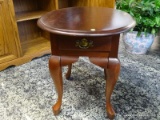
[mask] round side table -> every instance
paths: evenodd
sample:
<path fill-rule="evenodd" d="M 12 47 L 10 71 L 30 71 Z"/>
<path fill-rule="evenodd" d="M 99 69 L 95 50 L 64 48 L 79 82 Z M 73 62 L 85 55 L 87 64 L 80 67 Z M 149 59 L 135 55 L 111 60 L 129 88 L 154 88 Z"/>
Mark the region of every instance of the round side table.
<path fill-rule="evenodd" d="M 63 85 L 62 74 L 62 67 L 68 65 L 68 71 L 65 78 L 70 79 L 72 63 L 76 62 L 80 56 L 87 56 L 93 64 L 103 67 L 106 81 L 106 109 L 108 116 L 110 119 L 114 118 L 115 114 L 113 107 L 112 107 L 110 99 L 119 75 L 120 69 L 120 62 L 118 58 L 118 53 L 119 41 L 120 33 L 122 33 L 129 30 L 135 26 L 135 21 L 128 13 L 110 8 L 98 7 L 72 7 L 70 8 L 66 8 L 58 10 L 52 11 L 42 16 L 38 21 L 38 26 L 42 29 L 50 33 L 50 38 L 52 55 L 49 60 L 49 67 L 50 73 L 55 85 L 58 96 L 57 101 L 53 107 L 53 111 L 56 116 L 60 112 L 60 108 L 62 103 Z"/>

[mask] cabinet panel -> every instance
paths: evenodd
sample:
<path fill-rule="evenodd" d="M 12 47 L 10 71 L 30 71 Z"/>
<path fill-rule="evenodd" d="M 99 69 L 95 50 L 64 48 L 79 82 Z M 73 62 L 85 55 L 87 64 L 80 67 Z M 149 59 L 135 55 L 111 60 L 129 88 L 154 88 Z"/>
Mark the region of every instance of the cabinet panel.
<path fill-rule="evenodd" d="M 20 45 L 18 43 L 18 34 L 16 32 L 15 28 L 14 19 L 10 17 L 14 17 L 13 16 L 12 12 L 9 12 L 9 7 L 11 4 L 7 1 L 9 0 L 0 0 L 0 64 L 4 62 L 6 62 L 14 59 L 20 56 L 20 52 L 19 49 Z M 3 14 L 7 11 L 8 11 L 7 14 Z"/>
<path fill-rule="evenodd" d="M 115 0 L 71 0 L 70 3 L 71 6 L 96 6 L 105 7 L 114 8 L 115 4 Z"/>

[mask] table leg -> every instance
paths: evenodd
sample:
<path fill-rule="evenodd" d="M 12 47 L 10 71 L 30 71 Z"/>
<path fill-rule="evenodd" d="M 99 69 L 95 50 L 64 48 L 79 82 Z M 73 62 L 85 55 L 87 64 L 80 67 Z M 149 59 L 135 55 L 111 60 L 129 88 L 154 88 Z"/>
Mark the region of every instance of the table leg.
<path fill-rule="evenodd" d="M 52 109 L 54 114 L 55 115 L 59 114 L 62 102 L 63 87 L 62 72 L 62 66 L 71 65 L 78 60 L 78 57 L 74 57 L 70 56 L 71 57 L 65 56 L 56 56 L 52 55 L 49 60 L 49 68 L 51 76 L 54 82 L 54 83 L 58 96 L 57 102 L 53 105 Z"/>
<path fill-rule="evenodd" d="M 104 78 L 107 79 L 106 70 L 106 68 L 104 68 Z"/>
<path fill-rule="evenodd" d="M 114 87 L 118 79 L 119 74 L 120 70 L 120 63 L 118 59 L 116 58 L 101 58 L 91 57 L 90 60 L 92 63 L 101 67 L 104 68 L 104 72 L 106 81 L 106 110 L 109 118 L 112 119 L 114 118 L 115 114 L 115 113 L 110 101 L 112 92 L 113 92 Z"/>
<path fill-rule="evenodd" d="M 111 95 L 113 91 L 115 85 L 118 79 L 118 78 L 120 71 L 120 63 L 118 59 L 116 58 L 109 58 L 109 61 L 108 66 L 106 70 L 107 77 L 106 82 L 106 107 L 107 113 L 109 118 L 112 119 L 115 117 L 115 113 L 113 108 L 111 104 L 110 97 L 111 99 Z"/>
<path fill-rule="evenodd" d="M 66 78 L 66 79 L 70 80 L 72 78 L 70 77 L 71 75 L 72 64 L 69 64 L 68 66 L 68 70 L 65 76 Z"/>
<path fill-rule="evenodd" d="M 49 68 L 51 76 L 54 82 L 55 87 L 58 95 L 58 99 L 56 103 L 52 108 L 52 109 L 54 113 L 54 115 L 55 115 L 59 114 L 61 105 L 62 103 L 63 86 L 62 75 L 62 73 L 60 61 L 60 57 L 58 56 L 51 56 L 49 60 Z"/>

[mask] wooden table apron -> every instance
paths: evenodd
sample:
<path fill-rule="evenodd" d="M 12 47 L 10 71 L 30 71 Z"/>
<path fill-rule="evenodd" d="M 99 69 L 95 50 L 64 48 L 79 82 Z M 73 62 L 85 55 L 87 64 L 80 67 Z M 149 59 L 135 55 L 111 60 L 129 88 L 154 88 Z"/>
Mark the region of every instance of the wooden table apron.
<path fill-rule="evenodd" d="M 41 17 L 38 21 L 38 26 L 44 30 L 50 32 L 50 38 L 52 55 L 49 60 L 49 68 L 52 79 L 53 79 L 58 96 L 57 102 L 53 106 L 53 111 L 55 115 L 59 114 L 62 102 L 63 87 L 62 72 L 62 67 L 68 65 L 68 70 L 66 74 L 66 78 L 69 79 L 71 74 L 72 63 L 76 62 L 80 56 L 87 56 L 92 63 L 103 68 L 105 76 L 106 82 L 106 109 L 108 116 L 110 119 L 114 118 L 115 114 L 114 110 L 111 104 L 111 95 L 118 78 L 120 70 L 120 62 L 118 58 L 118 50 L 120 33 L 129 30 L 135 26 L 135 22 L 130 15 L 124 12 L 108 8 L 88 7 L 74 7 L 72 8 L 68 8 L 51 12 Z M 106 13 L 106 15 L 102 15 L 101 13 Z"/>

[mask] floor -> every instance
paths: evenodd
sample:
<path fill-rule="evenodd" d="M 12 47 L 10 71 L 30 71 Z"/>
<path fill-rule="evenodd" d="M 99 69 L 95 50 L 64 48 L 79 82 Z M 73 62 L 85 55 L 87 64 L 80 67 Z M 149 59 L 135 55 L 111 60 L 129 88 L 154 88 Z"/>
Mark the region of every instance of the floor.
<path fill-rule="evenodd" d="M 73 81 L 69 81 L 64 78 L 64 89 L 62 109 L 61 113 L 57 116 L 54 116 L 52 112 L 52 105 L 56 102 L 57 97 L 53 82 L 50 76 L 48 68 L 48 59 L 51 55 L 47 55 L 20 66 L 12 67 L 0 72 L 0 120 L 108 120 L 105 109 L 105 83 L 103 71 L 101 68 L 94 66 L 88 62 L 87 58 L 81 58 L 78 62 L 74 64 L 72 72 Z M 123 43 L 120 43 L 119 58 L 121 62 L 121 72 L 117 83 L 112 96 L 112 103 L 114 107 L 117 114 L 116 115 L 115 120 L 160 120 L 160 52 L 160 39 L 157 37 L 153 44 L 150 51 L 145 55 L 133 55 L 128 53 L 124 50 Z M 63 75 L 67 70 L 65 67 L 63 70 Z"/>

